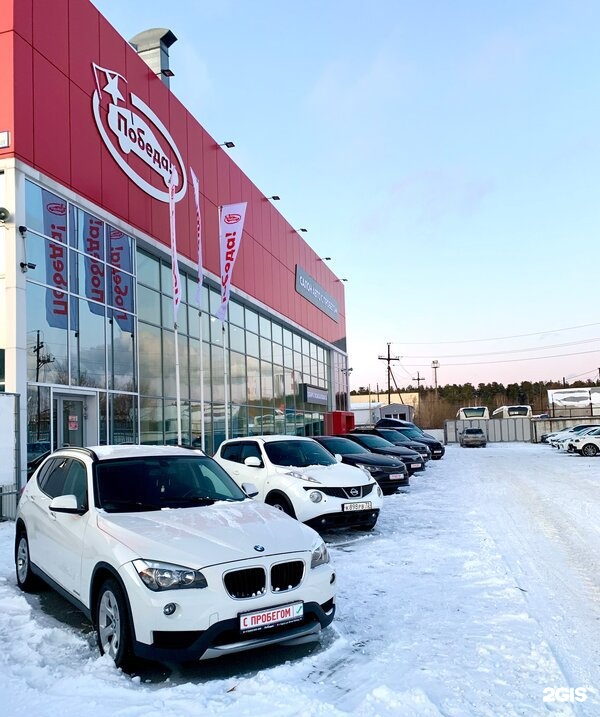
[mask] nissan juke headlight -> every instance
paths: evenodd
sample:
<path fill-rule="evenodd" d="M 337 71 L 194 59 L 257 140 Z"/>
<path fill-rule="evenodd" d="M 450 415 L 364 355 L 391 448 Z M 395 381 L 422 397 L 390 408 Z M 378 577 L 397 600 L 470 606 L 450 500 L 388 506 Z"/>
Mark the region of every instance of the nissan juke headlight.
<path fill-rule="evenodd" d="M 294 471 L 289 471 L 284 474 L 286 475 L 295 478 L 308 481 L 314 483 L 321 484 L 320 481 L 308 475 Z"/>
<path fill-rule="evenodd" d="M 203 573 L 195 569 L 166 563 L 137 559 L 132 562 L 141 580 L 150 590 L 157 591 L 192 588 L 207 588 L 207 582 Z"/>
<path fill-rule="evenodd" d="M 322 542 L 312 549 L 311 564 L 311 569 L 321 565 L 329 563 L 330 559 L 329 553 L 327 548 L 324 542 Z"/>

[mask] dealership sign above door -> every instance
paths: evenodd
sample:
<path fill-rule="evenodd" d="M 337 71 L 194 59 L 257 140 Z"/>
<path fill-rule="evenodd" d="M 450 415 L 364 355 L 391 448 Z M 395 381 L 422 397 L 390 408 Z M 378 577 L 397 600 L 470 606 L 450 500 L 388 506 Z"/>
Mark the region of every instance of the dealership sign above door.
<path fill-rule="evenodd" d="M 96 87 L 92 99 L 93 114 L 97 128 L 108 150 L 115 161 L 127 176 L 141 189 L 155 199 L 165 202 L 169 201 L 168 183 L 172 165 L 176 182 L 175 202 L 181 201 L 186 193 L 187 179 L 181 155 L 174 141 L 164 124 L 148 105 L 131 91 L 127 100 L 126 79 L 117 72 L 92 64 Z M 127 157 L 132 155 L 136 156 L 140 169 L 144 168 L 142 162 L 153 170 L 155 182 L 150 182 L 135 169 L 136 162 L 129 162 Z M 110 98 L 106 116 L 101 111 L 102 98 Z"/>

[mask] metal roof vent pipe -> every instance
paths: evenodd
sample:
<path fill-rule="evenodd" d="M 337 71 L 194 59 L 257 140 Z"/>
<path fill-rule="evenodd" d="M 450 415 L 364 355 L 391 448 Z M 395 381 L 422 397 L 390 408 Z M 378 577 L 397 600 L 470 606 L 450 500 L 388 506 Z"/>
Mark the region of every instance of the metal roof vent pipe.
<path fill-rule="evenodd" d="M 130 40 L 130 43 L 155 74 L 169 87 L 170 77 L 175 76 L 169 66 L 169 48 L 175 43 L 177 39 L 173 32 L 165 28 L 154 28 L 139 33 Z"/>

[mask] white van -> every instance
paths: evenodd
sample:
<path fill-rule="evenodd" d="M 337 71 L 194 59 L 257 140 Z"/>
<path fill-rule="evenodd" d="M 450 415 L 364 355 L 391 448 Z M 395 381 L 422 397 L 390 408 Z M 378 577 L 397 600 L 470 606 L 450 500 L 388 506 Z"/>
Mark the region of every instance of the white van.
<path fill-rule="evenodd" d="M 494 410 L 492 414 L 492 418 L 531 418 L 532 414 L 532 409 L 530 405 L 513 405 L 511 406 L 502 406 Z"/>
<path fill-rule="evenodd" d="M 458 409 L 456 416 L 456 420 L 483 419 L 489 419 L 489 411 L 487 407 L 481 406 L 477 406 L 473 407 L 462 407 Z"/>

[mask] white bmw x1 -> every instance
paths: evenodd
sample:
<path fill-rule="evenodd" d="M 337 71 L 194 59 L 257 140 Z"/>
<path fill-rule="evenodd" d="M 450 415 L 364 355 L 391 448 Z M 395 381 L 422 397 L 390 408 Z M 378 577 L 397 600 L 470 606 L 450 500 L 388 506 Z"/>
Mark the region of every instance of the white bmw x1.
<path fill-rule="evenodd" d="M 109 654 L 117 665 L 128 669 L 136 656 L 161 661 L 182 661 L 210 658 L 278 643 L 289 645 L 315 640 L 334 618 L 336 580 L 325 545 L 316 532 L 275 509 L 248 498 L 256 489 L 248 484 L 242 490 L 215 461 L 199 451 L 184 448 L 128 445 L 61 449 L 49 455 L 29 481 L 21 497 L 16 518 L 15 553 L 17 583 L 23 591 L 32 591 L 40 578 L 81 609 L 94 624 L 100 652 Z"/>

